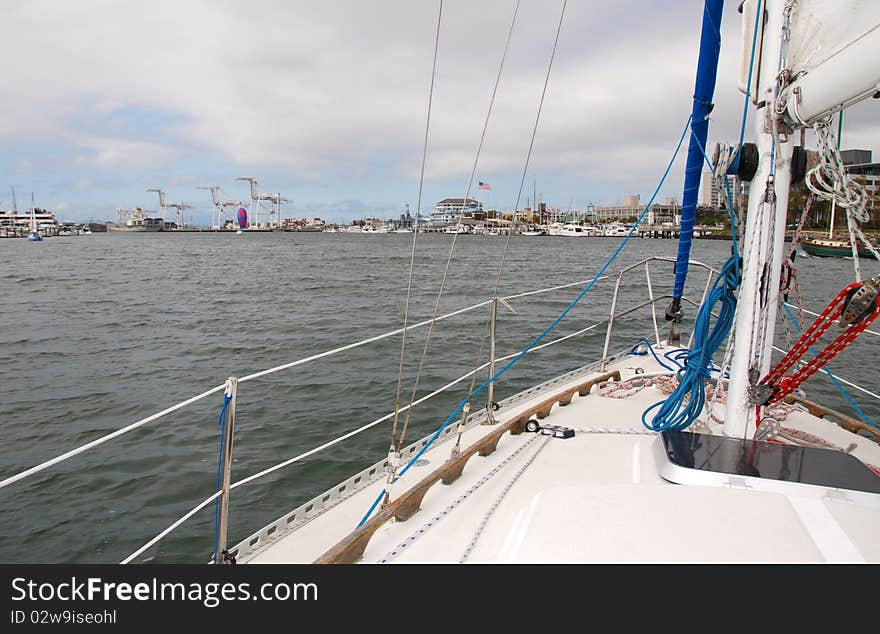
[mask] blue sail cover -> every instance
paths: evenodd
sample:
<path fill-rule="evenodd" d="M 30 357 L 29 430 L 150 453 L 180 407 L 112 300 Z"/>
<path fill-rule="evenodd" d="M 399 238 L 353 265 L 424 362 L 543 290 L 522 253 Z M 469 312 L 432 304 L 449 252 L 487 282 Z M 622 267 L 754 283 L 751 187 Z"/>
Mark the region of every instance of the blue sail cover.
<path fill-rule="evenodd" d="M 692 132 L 689 144 L 682 201 L 680 236 L 675 271 L 675 280 L 673 292 L 673 304 L 677 305 L 683 294 L 691 248 L 696 209 L 709 125 L 708 115 L 711 110 L 716 80 L 721 41 L 720 30 L 723 6 L 723 0 L 705 0 L 692 113 Z"/>

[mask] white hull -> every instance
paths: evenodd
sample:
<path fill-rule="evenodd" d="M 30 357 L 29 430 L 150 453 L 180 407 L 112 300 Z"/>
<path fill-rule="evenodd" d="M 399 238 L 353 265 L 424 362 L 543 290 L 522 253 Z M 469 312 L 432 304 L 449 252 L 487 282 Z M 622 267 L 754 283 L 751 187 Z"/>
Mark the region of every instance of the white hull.
<path fill-rule="evenodd" d="M 641 411 L 664 397 L 652 386 L 625 400 L 601 395 L 595 386 L 589 396 L 574 396 L 569 406 L 555 405 L 543 423 L 575 429 L 575 437 L 566 439 L 527 433 L 501 436 L 494 453 L 469 459 L 459 479 L 448 485 L 438 482 L 430 487 L 415 515 L 405 521 L 386 521 L 373 533 L 358 561 L 365 563 L 468 562 L 823 562 L 880 561 L 880 547 L 872 536 L 880 529 L 880 496 L 798 484 L 780 487 L 738 486 L 736 477 L 721 476 L 715 484 L 683 485 L 667 481 L 668 470 L 658 435 L 645 429 L 640 422 Z M 322 509 L 315 499 L 311 513 L 298 509 L 303 522 L 291 531 L 283 530 L 291 513 L 237 546 L 239 561 L 253 563 L 309 563 L 322 559 L 352 536 L 356 525 L 385 484 L 380 468 L 378 479 L 351 493 L 334 493 Z M 534 394 L 509 400 L 499 413 L 497 426 L 473 425 L 462 435 L 462 451 L 553 394 L 564 394 L 587 379 L 604 374 L 596 368 L 565 376 Z M 857 442 L 853 455 L 871 464 L 880 465 L 880 445 L 799 410 L 789 416 L 785 424 L 842 446 Z M 455 433 L 450 433 L 423 455 L 424 465 L 413 468 L 393 492 L 396 499 L 448 460 Z M 650 372 L 663 371 L 650 357 L 624 356 L 606 369 L 621 371 L 623 380 L 634 377 L 635 366 Z M 712 423 L 712 433 L 721 436 L 720 426 Z"/>

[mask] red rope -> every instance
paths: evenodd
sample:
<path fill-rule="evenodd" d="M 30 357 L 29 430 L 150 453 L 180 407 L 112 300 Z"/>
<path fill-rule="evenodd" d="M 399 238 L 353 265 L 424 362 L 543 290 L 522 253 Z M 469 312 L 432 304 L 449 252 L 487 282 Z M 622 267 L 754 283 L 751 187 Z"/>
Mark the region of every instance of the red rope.
<path fill-rule="evenodd" d="M 798 387 L 845 348 L 863 332 L 880 313 L 880 302 L 876 302 L 873 311 L 865 317 L 847 328 L 813 358 L 796 371 L 789 375 L 785 375 L 837 320 L 844 311 L 846 300 L 852 291 L 861 287 L 861 283 L 856 282 L 845 287 L 828 305 L 809 328 L 805 330 L 792 348 L 769 372 L 760 384 L 771 387 L 773 391 L 767 404 L 779 401 Z"/>

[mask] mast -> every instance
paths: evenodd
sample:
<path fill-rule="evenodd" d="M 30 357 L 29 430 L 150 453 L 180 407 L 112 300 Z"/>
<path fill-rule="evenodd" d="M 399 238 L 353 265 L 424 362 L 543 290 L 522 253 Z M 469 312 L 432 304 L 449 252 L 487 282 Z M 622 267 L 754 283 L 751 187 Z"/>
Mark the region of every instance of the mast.
<path fill-rule="evenodd" d="M 537 178 L 533 177 L 533 192 L 532 203 L 531 216 L 530 221 L 534 219 L 535 213 L 538 206 L 537 200 L 536 183 L 536 179 Z"/>
<path fill-rule="evenodd" d="M 785 229 L 791 174 L 790 168 L 793 145 L 791 134 L 774 139 L 773 130 L 776 125 L 777 77 L 784 58 L 784 35 L 786 31 L 786 0 L 764 0 L 764 26 L 761 49 L 757 51 L 758 89 L 753 98 L 757 103 L 754 122 L 759 157 L 757 170 L 751 182 L 745 230 L 742 279 L 734 325 L 735 344 L 732 359 L 724 428 L 725 435 L 739 438 L 752 437 L 755 431 L 755 406 L 749 400 L 748 391 L 751 384 L 767 374 L 770 368 L 778 305 L 779 285 L 784 248 Z"/>

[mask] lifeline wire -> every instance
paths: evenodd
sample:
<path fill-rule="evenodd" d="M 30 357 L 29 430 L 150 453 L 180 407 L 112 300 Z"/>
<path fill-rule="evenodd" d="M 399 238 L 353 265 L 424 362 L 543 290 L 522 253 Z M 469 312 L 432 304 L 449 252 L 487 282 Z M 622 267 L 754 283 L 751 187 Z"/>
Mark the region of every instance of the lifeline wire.
<path fill-rule="evenodd" d="M 461 401 L 455 409 L 435 432 L 424 446 L 414 455 L 396 478 L 395 481 L 402 477 L 433 443 L 450 423 L 459 413 L 472 396 L 476 395 L 504 374 L 556 327 L 574 307 L 591 289 L 627 244 L 642 220 L 647 214 L 666 179 L 679 152 L 690 125 L 691 117 L 688 117 L 674 152 L 651 198 L 630 230 L 607 261 L 602 266 L 590 282 L 569 304 L 551 324 L 528 345 L 492 376 L 482 384 L 470 395 Z M 386 493 L 384 488 L 379 494 L 367 512 L 357 525 L 358 528 L 365 523 Z"/>

